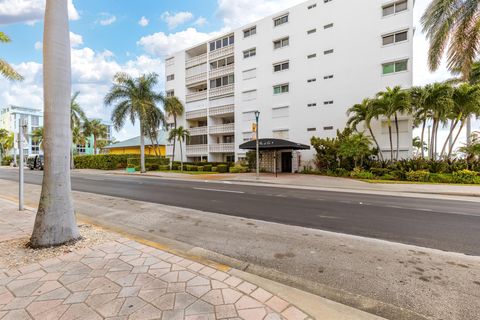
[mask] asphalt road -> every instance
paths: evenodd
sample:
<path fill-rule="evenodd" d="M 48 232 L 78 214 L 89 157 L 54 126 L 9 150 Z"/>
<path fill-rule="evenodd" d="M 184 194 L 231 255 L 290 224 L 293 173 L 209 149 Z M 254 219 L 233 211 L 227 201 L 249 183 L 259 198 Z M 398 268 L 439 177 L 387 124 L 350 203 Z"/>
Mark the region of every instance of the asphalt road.
<path fill-rule="evenodd" d="M 480 256 L 480 204 L 475 202 L 398 197 L 381 195 L 292 189 L 232 184 L 221 182 L 185 181 L 132 176 L 108 175 L 98 175 L 76 173 L 72 174 L 72 186 L 74 190 L 188 208 L 234 216 L 254 219 L 380 239 L 443 250 Z M 26 170 L 25 183 L 40 184 L 42 179 L 42 172 Z M 0 179 L 17 180 L 18 171 L 7 169 L 0 169 Z"/>

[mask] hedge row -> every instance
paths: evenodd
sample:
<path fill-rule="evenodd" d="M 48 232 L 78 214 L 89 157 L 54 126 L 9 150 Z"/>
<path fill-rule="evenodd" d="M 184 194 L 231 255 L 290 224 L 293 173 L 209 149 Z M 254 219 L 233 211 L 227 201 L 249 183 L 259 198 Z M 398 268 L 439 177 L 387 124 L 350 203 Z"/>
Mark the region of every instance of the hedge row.
<path fill-rule="evenodd" d="M 74 160 L 75 168 L 80 169 L 92 169 L 109 170 L 122 169 L 127 167 L 127 163 L 128 159 L 138 155 L 132 154 L 101 154 L 99 155 L 84 155 L 74 156 Z"/>
<path fill-rule="evenodd" d="M 170 164 L 170 160 L 164 157 L 146 157 L 145 160 L 145 167 L 154 165 L 159 166 L 168 165 Z M 140 166 L 140 158 L 138 155 L 134 157 L 129 157 L 127 160 L 127 167 L 135 167 Z M 155 169 L 158 170 L 158 169 L 159 168 Z"/>

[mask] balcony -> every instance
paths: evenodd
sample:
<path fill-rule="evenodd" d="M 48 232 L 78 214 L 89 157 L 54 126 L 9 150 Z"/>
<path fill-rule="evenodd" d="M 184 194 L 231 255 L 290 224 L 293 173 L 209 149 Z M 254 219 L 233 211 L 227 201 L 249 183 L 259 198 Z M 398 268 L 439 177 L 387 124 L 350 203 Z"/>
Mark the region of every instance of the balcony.
<path fill-rule="evenodd" d="M 186 97 L 186 102 L 191 102 L 196 101 L 203 100 L 207 98 L 207 91 L 205 90 L 203 91 L 195 92 L 187 94 Z"/>
<path fill-rule="evenodd" d="M 186 148 L 186 155 L 189 156 L 194 156 L 207 155 L 208 153 L 208 145 L 204 144 L 206 145 L 187 145 Z"/>
<path fill-rule="evenodd" d="M 234 105 L 232 104 L 230 105 L 226 105 L 222 106 L 214 107 L 209 108 L 209 115 L 213 117 L 216 116 L 221 116 L 230 114 L 234 114 Z"/>
<path fill-rule="evenodd" d="M 222 143 L 220 144 L 214 144 L 210 145 L 210 152 L 213 153 L 234 153 L 235 149 L 235 144 L 233 143 Z"/>
<path fill-rule="evenodd" d="M 207 73 L 205 72 L 202 73 L 190 76 L 186 78 L 186 84 L 187 86 L 196 84 L 207 81 Z"/>
<path fill-rule="evenodd" d="M 210 134 L 221 134 L 234 133 L 235 129 L 235 125 L 234 123 L 230 123 L 228 124 L 224 124 L 220 125 L 210 126 L 209 131 Z"/>
<path fill-rule="evenodd" d="M 203 64 L 207 62 L 207 53 L 203 53 L 205 54 L 202 54 L 186 60 L 186 69 L 199 65 Z"/>
<path fill-rule="evenodd" d="M 227 75 L 234 73 L 234 64 L 232 64 L 227 66 L 211 70 L 209 73 L 209 77 L 211 78 L 215 78 Z"/>
<path fill-rule="evenodd" d="M 207 117 L 207 109 L 205 108 L 203 109 L 202 109 L 191 111 L 186 112 L 186 120 L 190 120 L 194 119 L 205 118 Z"/>
<path fill-rule="evenodd" d="M 212 60 L 213 60 L 230 55 L 232 55 L 234 52 L 234 45 L 230 45 L 217 50 L 216 50 L 209 52 L 209 59 Z"/>
<path fill-rule="evenodd" d="M 189 128 L 188 130 L 190 134 L 190 136 L 194 136 L 205 135 L 207 134 L 207 126 L 202 126 L 204 127 L 199 127 Z"/>
<path fill-rule="evenodd" d="M 210 99 L 219 98 L 226 96 L 232 96 L 234 93 L 234 84 L 230 84 L 228 85 L 219 87 L 211 89 L 210 90 Z"/>

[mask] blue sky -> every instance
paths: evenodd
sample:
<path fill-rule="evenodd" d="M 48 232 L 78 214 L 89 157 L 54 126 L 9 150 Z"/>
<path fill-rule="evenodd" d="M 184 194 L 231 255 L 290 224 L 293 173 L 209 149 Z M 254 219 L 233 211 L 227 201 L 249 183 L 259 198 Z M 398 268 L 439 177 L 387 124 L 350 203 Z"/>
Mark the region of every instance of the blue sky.
<path fill-rule="evenodd" d="M 110 110 L 103 105 L 103 98 L 110 86 L 113 75 L 120 70 L 136 75 L 147 72 L 157 72 L 161 78 L 158 90 L 163 90 L 164 76 L 163 64 L 164 56 L 209 38 L 219 33 L 245 24 L 302 2 L 302 0 L 126 0 L 69 0 L 70 24 L 72 44 L 72 69 L 73 91 L 80 91 L 79 101 L 89 116 L 110 119 Z M 41 46 L 43 27 L 42 21 L 45 0 L 0 0 L 0 30 L 8 34 L 12 39 L 12 44 L 1 45 L 0 55 L 15 66 L 26 78 L 23 83 L 12 83 L 0 78 L 0 107 L 11 104 L 42 107 L 42 58 Z M 443 80 L 450 76 L 443 66 L 437 73 L 429 73 L 426 66 L 426 51 L 428 47 L 419 25 L 419 18 L 429 2 L 428 0 L 417 0 L 414 13 L 417 30 L 414 42 L 414 72 L 415 84 L 424 84 L 429 82 Z M 116 134 L 117 139 L 122 140 L 136 135 L 138 130 L 134 126 L 128 125 Z"/>

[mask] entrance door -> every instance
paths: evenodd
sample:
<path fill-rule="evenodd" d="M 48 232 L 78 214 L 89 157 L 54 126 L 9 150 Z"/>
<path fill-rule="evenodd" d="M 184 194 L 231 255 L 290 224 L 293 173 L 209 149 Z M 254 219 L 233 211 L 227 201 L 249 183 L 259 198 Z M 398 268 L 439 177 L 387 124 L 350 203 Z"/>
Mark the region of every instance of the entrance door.
<path fill-rule="evenodd" d="M 281 157 L 281 172 L 286 173 L 291 173 L 292 171 L 292 152 L 282 152 Z"/>

